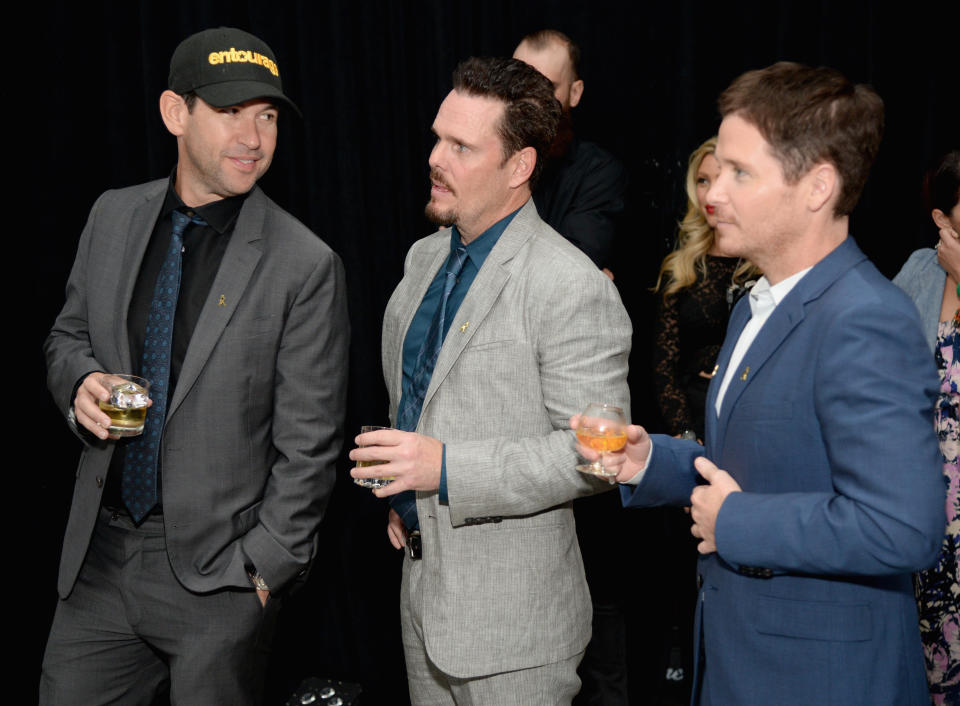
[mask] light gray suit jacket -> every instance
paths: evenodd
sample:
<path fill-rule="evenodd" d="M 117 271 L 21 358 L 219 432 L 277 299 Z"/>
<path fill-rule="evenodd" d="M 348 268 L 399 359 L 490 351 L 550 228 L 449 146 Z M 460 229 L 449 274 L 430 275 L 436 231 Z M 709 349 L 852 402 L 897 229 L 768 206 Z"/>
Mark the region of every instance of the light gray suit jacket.
<path fill-rule="evenodd" d="M 338 257 L 309 230 L 254 187 L 245 202 L 194 331 L 168 411 L 162 439 L 162 502 L 168 557 L 179 580 L 190 590 L 203 592 L 229 586 L 250 587 L 244 564 L 252 563 L 275 590 L 305 570 L 315 551 L 316 531 L 335 477 L 334 465 L 342 439 L 349 332 L 343 270 Z M 102 194 L 90 213 L 67 286 L 66 302 L 45 344 L 49 386 L 58 407 L 67 413 L 76 381 L 89 371 L 132 372 L 127 325 L 128 307 L 143 255 L 165 198 L 167 179 Z M 80 434 L 86 443 L 80 460 L 62 554 L 58 587 L 62 598 L 71 592 L 90 541 L 115 443 Z"/>
<path fill-rule="evenodd" d="M 423 538 L 423 628 L 428 657 L 448 675 L 471 677 L 551 663 L 583 651 L 590 635 L 591 610 L 570 502 L 575 497 L 610 489 L 611 485 L 575 471 L 578 460 L 567 419 L 593 401 L 610 402 L 630 411 L 627 372 L 632 327 L 614 285 L 581 252 L 539 219 L 532 199 L 515 216 L 481 267 L 448 332 L 424 400 L 418 431 L 445 442 L 449 504 L 440 505 L 437 492 L 418 492 L 417 505 Z M 406 257 L 405 274 L 386 308 L 382 343 L 384 371 L 394 421 L 401 393 L 403 339 L 428 287 L 449 254 L 450 230 L 443 230 L 414 244 Z"/>

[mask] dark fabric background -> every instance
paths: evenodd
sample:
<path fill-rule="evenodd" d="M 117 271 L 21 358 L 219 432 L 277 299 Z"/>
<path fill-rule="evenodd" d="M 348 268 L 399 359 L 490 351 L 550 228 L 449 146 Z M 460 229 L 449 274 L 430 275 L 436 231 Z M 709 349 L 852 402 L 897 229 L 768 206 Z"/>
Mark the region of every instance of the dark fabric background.
<path fill-rule="evenodd" d="M 401 275 L 403 256 L 413 241 L 431 231 L 421 214 L 428 193 L 426 160 L 432 141 L 428 130 L 458 60 L 477 54 L 509 54 L 522 34 L 550 25 L 571 34 L 583 47 L 584 100 L 575 113 L 577 131 L 618 155 L 630 171 L 630 219 L 619 246 L 617 281 L 637 328 L 632 363 L 635 420 L 657 427 L 648 383 L 651 278 L 671 242 L 683 205 L 682 178 L 688 153 L 717 129 L 716 96 L 737 74 L 783 59 L 831 65 L 876 88 L 887 105 L 887 136 L 851 229 L 885 275 L 893 275 L 912 249 L 934 241 L 918 199 L 922 171 L 939 152 L 958 143 L 957 53 L 955 3 L 915 3 L 884 11 L 868 0 L 845 2 L 658 3 L 563 0 L 457 2 L 446 0 L 287 2 L 57 2 L 22 8 L 20 20 L 8 22 L 6 148 L 14 187 L 8 208 L 19 223 L 6 269 L 16 278 L 6 310 L 16 310 L 12 393 L 30 401 L 8 420 L 9 514 L 14 521 L 6 584 L 9 595 L 27 594 L 27 605 L 8 604 L 28 626 L 14 635 L 24 665 L 16 677 L 32 693 L 55 601 L 55 573 L 80 445 L 66 429 L 45 388 L 41 343 L 63 301 L 63 288 L 87 212 L 99 192 L 167 175 L 175 159 L 175 142 L 164 130 L 157 107 L 172 50 L 184 36 L 206 27 L 231 24 L 259 35 L 275 49 L 286 90 L 306 115 L 303 122 L 283 115 L 277 157 L 261 185 L 270 196 L 317 232 L 344 259 L 353 332 L 347 436 L 350 440 L 361 424 L 383 423 L 388 416 L 379 360 L 379 334 L 384 305 Z M 350 483 L 345 460 L 321 532 L 321 551 L 307 587 L 287 601 L 269 678 L 273 704 L 304 676 L 315 674 L 363 682 L 368 705 L 406 702 L 397 608 L 400 557 L 385 540 L 385 505 Z M 624 592 L 642 595 L 642 585 L 657 574 L 640 559 L 624 571 Z M 643 539 L 621 538 L 635 548 Z"/>

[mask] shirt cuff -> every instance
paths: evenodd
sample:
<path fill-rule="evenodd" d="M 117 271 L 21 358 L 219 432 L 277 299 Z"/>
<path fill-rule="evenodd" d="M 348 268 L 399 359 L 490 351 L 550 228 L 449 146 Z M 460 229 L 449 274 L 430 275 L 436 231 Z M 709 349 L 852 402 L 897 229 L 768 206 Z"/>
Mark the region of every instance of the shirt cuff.
<path fill-rule="evenodd" d="M 633 477 L 621 484 L 624 485 L 636 486 L 641 483 L 653 457 L 655 445 L 651 439 L 650 451 L 645 464 Z"/>
<path fill-rule="evenodd" d="M 75 431 L 91 439 L 96 439 L 97 437 L 84 427 L 77 422 L 74 403 L 79 389 L 86 377 L 93 373 L 100 372 L 104 372 L 99 370 L 90 370 L 79 377 L 74 386 L 69 401 L 69 405 L 66 414 L 67 421 Z"/>
<path fill-rule="evenodd" d="M 446 480 L 446 465 L 445 463 L 446 455 L 445 443 L 442 446 L 442 454 L 441 477 L 438 492 L 440 504 L 448 504 L 448 496 Z"/>

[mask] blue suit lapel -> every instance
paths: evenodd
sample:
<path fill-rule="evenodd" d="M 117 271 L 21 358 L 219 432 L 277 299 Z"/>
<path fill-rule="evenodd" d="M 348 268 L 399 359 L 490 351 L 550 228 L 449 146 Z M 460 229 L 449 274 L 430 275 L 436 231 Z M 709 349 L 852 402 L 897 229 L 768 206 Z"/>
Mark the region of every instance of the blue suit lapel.
<path fill-rule="evenodd" d="M 721 449 L 724 440 L 731 413 L 742 393 L 750 385 L 769 358 L 785 340 L 793 329 L 803 318 L 803 305 L 805 301 L 797 290 L 799 283 L 776 308 L 764 324 L 734 372 L 726 391 L 717 424 L 717 440 Z M 807 276 L 813 275 L 812 270 Z"/>
<path fill-rule="evenodd" d="M 728 386 L 718 419 L 713 410 L 717 393 L 738 338 L 750 317 L 748 302 L 740 302 L 731 321 L 718 363 L 720 367 L 711 384 L 708 395 L 707 424 L 708 453 L 716 459 L 724 444 L 727 426 L 737 401 L 773 354 L 784 342 L 803 319 L 805 306 L 817 298 L 843 274 L 866 258 L 852 238 L 848 237 L 806 274 L 780 303 L 765 323 L 741 361 Z M 714 433 L 710 433 L 711 421 L 715 421 Z"/>
<path fill-rule="evenodd" d="M 716 370 L 709 384 L 705 412 L 705 441 L 708 449 L 713 448 L 712 443 L 715 439 L 717 427 L 716 399 L 734 348 L 744 328 L 751 317 L 751 310 L 745 295 L 736 304 L 729 320 L 725 339 L 717 359 Z"/>

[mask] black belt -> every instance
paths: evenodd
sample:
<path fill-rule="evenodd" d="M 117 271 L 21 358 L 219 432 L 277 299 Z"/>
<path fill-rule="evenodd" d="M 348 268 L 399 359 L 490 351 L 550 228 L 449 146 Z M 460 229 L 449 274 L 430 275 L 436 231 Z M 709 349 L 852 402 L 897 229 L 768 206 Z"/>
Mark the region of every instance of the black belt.
<path fill-rule="evenodd" d="M 101 508 L 116 517 L 129 517 L 129 512 L 126 507 L 116 507 L 111 504 L 104 503 Z M 158 504 L 144 517 L 163 518 L 162 506 Z"/>
<path fill-rule="evenodd" d="M 409 558 L 412 560 L 420 560 L 422 557 L 422 547 L 421 532 L 418 530 L 414 530 L 407 533 L 405 544 L 407 548 Z"/>

